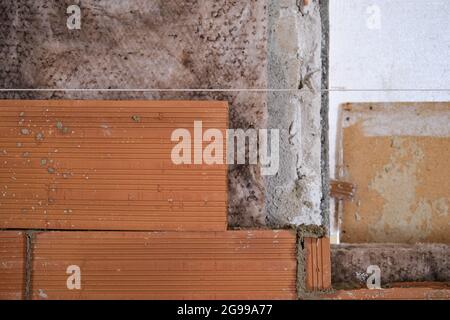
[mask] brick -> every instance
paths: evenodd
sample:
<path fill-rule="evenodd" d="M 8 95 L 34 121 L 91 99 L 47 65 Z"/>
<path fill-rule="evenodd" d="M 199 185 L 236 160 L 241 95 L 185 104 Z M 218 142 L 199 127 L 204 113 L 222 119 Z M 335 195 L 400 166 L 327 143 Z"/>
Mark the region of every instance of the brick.
<path fill-rule="evenodd" d="M 330 242 L 329 238 L 304 238 L 304 248 L 306 272 L 306 289 L 309 291 L 313 291 L 326 290 L 331 288 L 331 265 Z"/>
<path fill-rule="evenodd" d="M 178 128 L 188 129 L 193 137 L 194 121 L 202 121 L 204 130 L 211 128 L 219 129 L 224 135 L 228 124 L 227 102 L 198 101 L 45 101 L 1 100 L 0 105 L 0 187 L 0 228 L 65 229 L 94 230 L 184 230 L 225 231 L 227 226 L 227 165 L 174 165 L 171 159 L 171 151 L 177 142 L 171 142 L 171 132 Z"/>
<path fill-rule="evenodd" d="M 268 231 L 187 232 L 154 232 L 150 233 L 132 232 L 45 232 L 36 234 L 33 249 L 32 299 L 296 299 L 296 232 L 286 231 Z M 81 271 L 81 290 L 68 290 L 66 284 L 67 276 L 66 271 L 69 265 L 78 265 Z"/>
<path fill-rule="evenodd" d="M 11 231 L 0 231 L 0 300 L 20 300 L 24 298 L 25 286 L 25 277 L 26 240 L 23 232 Z"/>

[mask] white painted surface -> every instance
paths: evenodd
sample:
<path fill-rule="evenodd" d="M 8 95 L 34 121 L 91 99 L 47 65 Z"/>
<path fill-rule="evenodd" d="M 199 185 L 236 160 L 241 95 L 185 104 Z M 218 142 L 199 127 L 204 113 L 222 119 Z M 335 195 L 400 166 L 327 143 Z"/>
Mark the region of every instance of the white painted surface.
<path fill-rule="evenodd" d="M 419 107 L 414 107 L 414 105 L 408 105 L 408 108 L 392 108 L 391 104 L 387 105 L 391 107 L 389 113 L 382 111 L 374 111 L 369 113 L 366 111 L 360 112 L 353 110 L 346 115 L 351 115 L 350 121 L 344 121 L 343 128 L 348 128 L 358 123 L 361 125 L 362 133 L 365 137 L 406 136 L 429 137 L 441 137 L 450 138 L 450 110 L 447 108 L 433 112 L 430 110 L 427 112 L 422 112 L 426 105 L 422 105 Z"/>
<path fill-rule="evenodd" d="M 330 89 L 330 163 L 332 176 L 334 176 L 335 162 L 335 150 L 337 115 L 338 105 L 347 102 L 405 102 L 450 101 L 450 0 L 330 0 Z M 339 91 L 341 90 L 358 90 L 356 91 Z"/>
<path fill-rule="evenodd" d="M 330 90 L 330 164 L 331 177 L 335 176 L 336 138 L 338 107 L 341 103 L 350 102 L 417 102 L 450 101 L 450 0 L 330 0 Z M 339 232 L 332 227 L 332 242 L 339 242 Z"/>

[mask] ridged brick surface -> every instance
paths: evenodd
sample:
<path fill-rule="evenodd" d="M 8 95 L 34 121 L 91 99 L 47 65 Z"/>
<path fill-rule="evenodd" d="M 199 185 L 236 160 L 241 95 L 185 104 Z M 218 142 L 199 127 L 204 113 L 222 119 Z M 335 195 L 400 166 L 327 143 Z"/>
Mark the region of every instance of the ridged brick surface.
<path fill-rule="evenodd" d="M 286 231 L 268 231 L 187 232 L 126 233 L 122 232 L 49 232 L 36 235 L 33 248 L 33 262 L 32 295 L 33 299 L 296 299 L 296 232 Z M 68 276 L 66 270 L 69 265 L 78 265 L 81 270 L 81 290 L 68 290 L 66 284 Z"/>
<path fill-rule="evenodd" d="M 22 232 L 12 231 L 0 231 L 0 300 L 18 300 L 23 299 L 25 284 L 25 270 L 26 244 L 25 236 Z"/>
<path fill-rule="evenodd" d="M 227 165 L 174 165 L 171 159 L 172 148 L 179 142 L 171 142 L 172 131 L 179 128 L 189 129 L 193 140 L 194 121 L 202 121 L 203 129 L 217 128 L 225 135 L 228 118 L 227 103 L 206 101 L 53 101 L 0 100 L 0 228 L 127 230 L 203 230 L 216 231 L 227 230 Z"/>
<path fill-rule="evenodd" d="M 331 267 L 330 242 L 329 238 L 304 238 L 304 248 L 306 272 L 306 288 L 311 291 L 331 289 Z"/>

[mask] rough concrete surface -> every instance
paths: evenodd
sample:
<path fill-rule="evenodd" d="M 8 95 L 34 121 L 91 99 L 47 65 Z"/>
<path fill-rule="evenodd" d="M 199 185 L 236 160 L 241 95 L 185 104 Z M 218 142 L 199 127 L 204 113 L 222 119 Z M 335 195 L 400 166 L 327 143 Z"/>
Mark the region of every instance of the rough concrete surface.
<path fill-rule="evenodd" d="M 450 246 L 443 244 L 421 244 L 413 245 L 391 244 L 341 244 L 339 245 L 332 245 L 331 253 L 332 269 L 331 267 L 333 288 L 364 287 L 368 276 L 366 272 L 368 266 L 373 265 L 379 266 L 381 270 L 381 284 L 384 285 L 396 282 L 433 281 L 450 282 Z"/>
<path fill-rule="evenodd" d="M 266 206 L 269 219 L 279 224 L 287 223 L 296 225 L 307 224 L 321 225 L 322 221 L 321 210 L 321 127 L 320 120 L 321 98 L 321 30 L 320 7 L 318 1 L 313 1 L 307 6 L 300 5 L 296 6 L 296 0 L 284 0 L 282 1 L 273 1 L 269 7 L 271 27 L 269 37 L 269 87 L 281 89 L 286 88 L 293 89 L 288 92 L 273 91 L 268 94 L 268 127 L 280 129 L 280 170 L 276 176 L 267 177 L 267 189 Z"/>
<path fill-rule="evenodd" d="M 312 1 L 305 7 L 295 0 L 204 1 L 198 0 L 132 1 L 106 0 L 92 1 L 19 0 L 0 2 L 0 88 L 99 89 L 160 89 L 149 91 L 93 91 L 3 92 L 0 98 L 57 99 L 174 99 L 227 100 L 230 105 L 230 128 L 281 128 L 281 162 L 279 175 L 264 180 L 257 166 L 229 166 L 229 226 L 259 226 L 267 223 L 320 224 L 322 220 L 320 209 L 321 192 L 320 141 L 321 22 L 318 1 Z M 82 15 L 81 30 L 68 30 L 66 26 L 66 6 L 79 3 Z M 249 91 L 244 89 L 264 89 L 268 88 L 293 89 L 288 92 Z M 169 91 L 163 89 L 188 89 L 180 91 Z"/>

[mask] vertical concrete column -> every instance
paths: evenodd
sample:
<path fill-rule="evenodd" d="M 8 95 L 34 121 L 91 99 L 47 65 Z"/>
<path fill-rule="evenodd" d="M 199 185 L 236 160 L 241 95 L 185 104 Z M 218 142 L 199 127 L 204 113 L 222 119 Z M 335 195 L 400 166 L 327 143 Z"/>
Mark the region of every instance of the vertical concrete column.
<path fill-rule="evenodd" d="M 318 0 L 311 1 L 305 5 L 303 1 L 289 0 L 276 1 L 271 0 L 269 6 L 268 82 L 271 89 L 268 96 L 268 127 L 280 129 L 280 168 L 277 175 L 266 178 L 267 193 L 266 206 L 269 221 L 273 224 L 322 225 L 324 221 L 321 210 L 322 190 L 321 145 L 321 92 L 322 62 L 321 58 L 322 38 L 322 29 L 320 5 Z"/>

